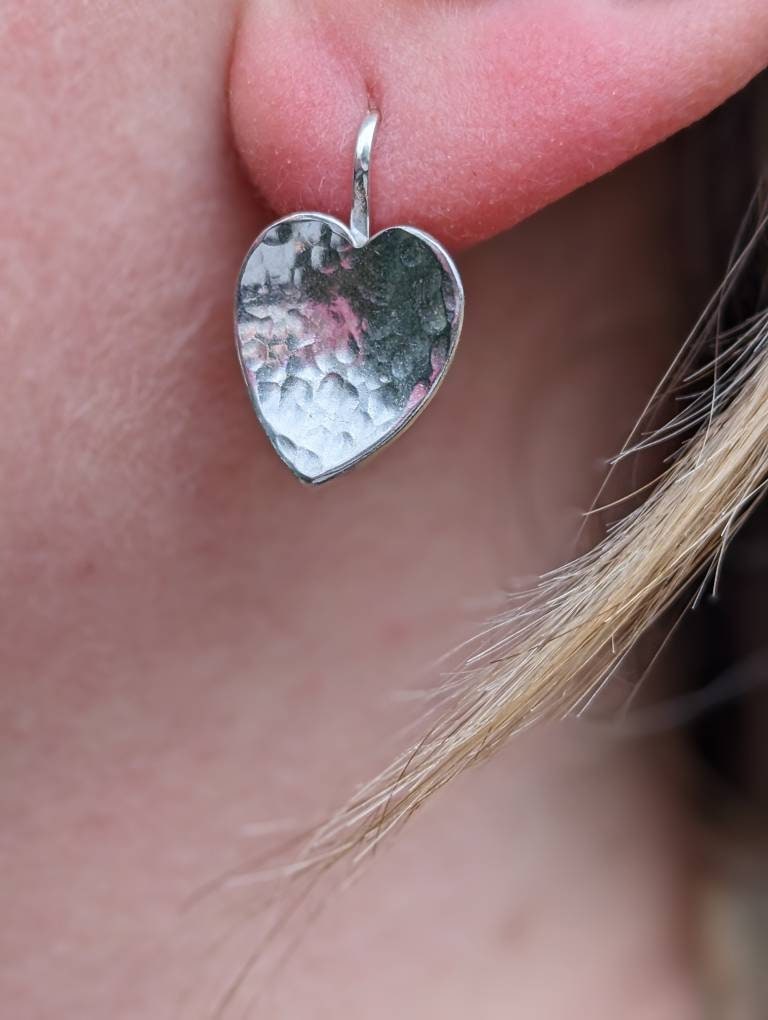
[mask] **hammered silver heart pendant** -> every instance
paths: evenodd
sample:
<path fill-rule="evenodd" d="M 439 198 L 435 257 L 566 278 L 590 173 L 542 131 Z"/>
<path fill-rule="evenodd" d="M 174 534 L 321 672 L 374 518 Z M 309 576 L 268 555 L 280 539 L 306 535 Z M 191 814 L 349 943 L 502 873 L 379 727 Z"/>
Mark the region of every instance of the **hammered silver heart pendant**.
<path fill-rule="evenodd" d="M 445 376 L 460 337 L 464 300 L 460 276 L 450 256 L 435 239 L 414 227 L 396 226 L 369 237 L 369 166 L 378 114 L 368 113 L 358 135 L 353 174 L 353 205 L 350 226 L 321 213 L 297 213 L 273 223 L 259 235 L 245 258 L 237 284 L 235 310 L 238 357 L 253 407 L 278 455 L 301 481 L 320 485 L 357 465 L 402 433 L 424 409 Z"/>

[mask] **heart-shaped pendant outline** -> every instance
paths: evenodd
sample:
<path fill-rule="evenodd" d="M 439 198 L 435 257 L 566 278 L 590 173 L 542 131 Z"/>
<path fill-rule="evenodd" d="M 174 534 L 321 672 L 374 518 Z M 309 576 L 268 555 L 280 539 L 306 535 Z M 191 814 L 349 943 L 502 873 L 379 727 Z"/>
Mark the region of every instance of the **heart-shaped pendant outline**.
<path fill-rule="evenodd" d="M 435 238 L 418 228 L 409 226 L 397 226 L 386 228 L 360 244 L 356 243 L 349 227 L 337 218 L 326 214 L 306 211 L 289 215 L 271 223 L 261 231 L 247 252 L 238 275 L 234 301 L 235 343 L 238 360 L 252 407 L 273 448 L 282 461 L 301 482 L 313 486 L 318 486 L 352 470 L 390 444 L 411 426 L 428 405 L 441 385 L 455 355 L 461 335 L 464 313 L 464 290 L 458 270 L 451 256 Z M 406 232 L 427 245 L 451 280 L 454 290 L 455 311 L 450 326 L 448 349 L 445 361 L 424 397 L 407 412 L 397 425 L 360 453 L 332 469 L 313 476 L 301 472 L 279 448 L 277 434 L 265 417 L 255 397 L 241 348 L 240 329 L 242 281 L 252 255 L 270 233 L 282 225 L 300 222 L 308 220 L 318 221 L 329 226 L 354 248 L 362 250 L 384 235 L 395 230 Z"/>

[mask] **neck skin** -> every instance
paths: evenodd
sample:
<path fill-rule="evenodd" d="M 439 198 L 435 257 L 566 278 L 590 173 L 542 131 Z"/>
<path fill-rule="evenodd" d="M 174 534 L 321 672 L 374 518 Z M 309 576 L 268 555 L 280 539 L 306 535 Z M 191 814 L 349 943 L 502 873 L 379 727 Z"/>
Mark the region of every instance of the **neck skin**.
<path fill-rule="evenodd" d="M 211 947 L 232 921 L 179 913 L 190 892 L 261 850 L 250 823 L 313 819 L 374 773 L 403 745 L 399 727 L 418 713 L 399 693 L 436 682 L 435 658 L 478 630 L 505 584 L 551 567 L 563 557 L 601 478 L 600 460 L 616 450 L 682 335 L 674 310 L 675 274 L 662 260 L 670 177 L 663 150 L 634 164 L 461 258 L 469 306 L 464 339 L 445 385 L 423 418 L 392 448 L 364 468 L 317 492 L 299 487 L 275 459 L 249 410 L 231 348 L 230 293 L 237 266 L 260 222 L 214 110 L 230 27 L 225 19 L 202 32 L 201 16 L 183 28 L 188 46 L 211 50 L 169 74 L 160 40 L 149 38 L 140 74 L 128 53 L 103 54 L 104 105 L 72 92 L 69 122 L 83 137 L 64 140 L 42 81 L 29 83 L 28 100 L 51 114 L 45 144 L 64 156 L 54 187 L 45 173 L 17 176 L 39 136 L 21 128 L 0 174 L 0 220 L 11 265 L 12 317 L 1 339 L 10 387 L 0 410 L 1 472 L 15 483 L 4 495 L 3 550 L 0 791 L 8 823 L 0 837 L 3 879 L 2 998 L 16 1019 L 165 1020 L 196 973 L 185 1016 L 196 1017 L 238 969 L 259 923 L 248 923 L 224 952 Z M 482 1016 L 563 1017 L 577 1000 L 594 1020 L 694 1015 L 672 791 L 658 788 L 658 756 L 645 746 L 608 744 L 586 728 L 534 733 L 445 795 L 309 932 L 276 979 L 264 1016 L 467 1018 L 482 1004 Z M 179 113 L 170 128 L 152 100 L 170 88 Z M 118 102 L 123 124 L 103 150 L 97 145 Z M 119 202 L 98 181 L 131 178 Z M 227 910 L 254 904 L 251 891 L 229 896 Z"/>

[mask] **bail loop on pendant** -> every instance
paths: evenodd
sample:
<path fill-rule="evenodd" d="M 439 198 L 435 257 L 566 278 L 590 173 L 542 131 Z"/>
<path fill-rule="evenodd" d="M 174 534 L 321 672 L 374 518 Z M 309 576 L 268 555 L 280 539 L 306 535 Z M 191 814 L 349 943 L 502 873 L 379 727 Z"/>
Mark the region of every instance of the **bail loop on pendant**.
<path fill-rule="evenodd" d="M 377 110 L 369 110 L 358 131 L 355 150 L 353 181 L 353 202 L 350 220 L 350 231 L 355 245 L 359 247 L 367 243 L 370 236 L 369 190 L 369 177 L 372 149 L 380 117 Z"/>

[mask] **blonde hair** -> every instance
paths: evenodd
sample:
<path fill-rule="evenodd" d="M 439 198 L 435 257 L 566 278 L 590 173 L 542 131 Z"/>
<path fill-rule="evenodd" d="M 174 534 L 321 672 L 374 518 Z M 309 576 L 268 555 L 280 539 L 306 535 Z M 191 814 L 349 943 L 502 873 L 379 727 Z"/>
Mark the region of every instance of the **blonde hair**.
<path fill-rule="evenodd" d="M 729 300 L 750 269 L 768 230 L 768 207 L 755 200 L 723 282 L 648 403 L 647 409 L 613 466 L 650 447 L 677 444 L 661 475 L 646 490 L 646 498 L 622 517 L 591 550 L 542 578 L 532 591 L 510 595 L 507 608 L 463 654 L 463 663 L 432 697 L 423 736 L 328 819 L 299 841 L 300 850 L 275 869 L 245 868 L 246 875 L 258 879 L 280 878 L 298 883 L 293 897 L 277 893 L 278 918 L 218 1005 L 216 1017 L 224 1014 L 267 943 L 295 910 L 303 908 L 316 879 L 344 862 L 353 870 L 436 793 L 465 770 L 487 759 L 507 740 L 539 722 L 584 711 L 610 681 L 644 635 L 688 592 L 688 605 L 707 589 L 717 589 L 722 561 L 730 543 L 768 485 L 768 306 L 759 308 L 735 328 L 726 327 Z M 664 425 L 646 433 L 671 391 L 703 387 Z"/>
<path fill-rule="evenodd" d="M 583 710 L 610 679 L 635 645 L 695 578 L 701 591 L 709 582 L 716 591 L 722 560 L 729 544 L 768 483 L 768 312 L 756 316 L 733 336 L 717 333 L 720 302 L 747 255 L 745 251 L 730 273 L 718 299 L 684 351 L 696 350 L 708 336 L 718 350 L 708 370 L 717 377 L 708 393 L 650 437 L 627 445 L 620 458 L 699 425 L 697 433 L 685 442 L 644 503 L 624 517 L 593 550 L 547 576 L 526 596 L 514 596 L 509 610 L 490 625 L 479 649 L 468 658 L 465 668 L 441 690 L 437 717 L 422 738 L 313 834 L 294 868 L 298 872 L 337 861 L 351 854 L 356 863 L 454 777 L 491 755 L 503 742 L 537 722 Z M 674 370 L 689 360 L 682 354 Z"/>
<path fill-rule="evenodd" d="M 768 308 L 760 308 L 735 328 L 723 327 L 729 299 L 751 267 L 768 228 L 768 205 L 755 200 L 723 282 L 650 400 L 642 419 L 613 465 L 649 447 L 676 442 L 678 447 L 642 504 L 624 515 L 590 551 L 541 579 L 533 591 L 510 596 L 507 610 L 491 624 L 465 657 L 464 666 L 435 693 L 424 736 L 310 835 L 300 856 L 288 867 L 288 875 L 302 875 L 347 859 L 355 865 L 422 806 L 438 790 L 468 768 L 488 758 L 503 742 L 538 722 L 581 712 L 607 684 L 640 639 L 690 587 L 689 605 L 706 589 L 717 590 L 723 558 L 732 540 L 768 484 Z M 676 416 L 648 434 L 642 433 L 672 390 L 696 385 L 705 387 Z"/>

